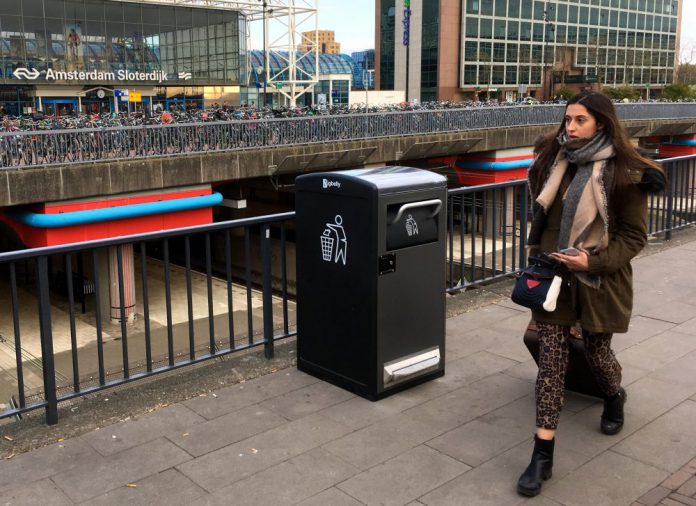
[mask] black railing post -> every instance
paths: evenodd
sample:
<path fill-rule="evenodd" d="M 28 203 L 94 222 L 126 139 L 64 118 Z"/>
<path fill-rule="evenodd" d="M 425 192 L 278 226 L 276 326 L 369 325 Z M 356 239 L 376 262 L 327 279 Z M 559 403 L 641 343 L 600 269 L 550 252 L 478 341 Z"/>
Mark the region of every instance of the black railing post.
<path fill-rule="evenodd" d="M 667 199 L 666 206 L 667 204 L 664 237 L 666 241 L 671 240 L 672 226 L 673 222 L 674 196 L 674 171 L 673 169 L 674 165 L 670 163 L 667 167 L 666 171 L 668 180 L 667 193 Z"/>
<path fill-rule="evenodd" d="M 274 354 L 273 310 L 272 305 L 272 275 L 270 235 L 270 226 L 264 223 L 261 228 L 262 278 L 263 325 L 264 331 L 264 352 L 267 359 L 273 358 Z"/>
<path fill-rule="evenodd" d="M 530 196 L 528 191 L 528 187 L 526 184 L 522 186 L 522 195 L 520 199 L 520 229 L 519 252 L 519 268 L 522 269 L 526 267 L 526 244 L 528 223 L 529 203 Z"/>
<path fill-rule="evenodd" d="M 42 368 L 46 406 L 46 424 L 51 425 L 56 424 L 58 420 L 55 365 L 54 360 L 52 337 L 51 313 L 49 293 L 48 260 L 46 256 L 39 256 L 37 259 L 37 284 L 39 312 L 40 334 L 42 357 Z"/>

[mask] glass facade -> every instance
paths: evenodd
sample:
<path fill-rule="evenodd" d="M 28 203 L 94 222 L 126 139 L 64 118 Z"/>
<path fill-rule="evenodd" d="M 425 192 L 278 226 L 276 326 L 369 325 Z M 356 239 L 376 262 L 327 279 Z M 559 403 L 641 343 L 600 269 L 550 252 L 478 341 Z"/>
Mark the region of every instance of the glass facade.
<path fill-rule="evenodd" d="M 493 88 L 521 84 L 541 86 L 544 70 L 550 67 L 563 51 L 569 50 L 573 60 L 570 65 L 575 75 L 568 75 L 564 72 L 554 72 L 554 82 L 597 82 L 603 85 L 624 84 L 636 86 L 670 84 L 673 78 L 677 24 L 678 0 L 562 0 L 550 1 L 528 0 L 463 0 L 461 87 Z"/>
<path fill-rule="evenodd" d="M 395 0 L 381 0 L 380 27 L 380 90 L 394 90 L 395 51 L 395 42 L 396 28 L 395 17 L 396 13 Z"/>
<path fill-rule="evenodd" d="M 422 14 L 421 61 L 421 101 L 436 101 L 437 95 L 438 44 L 439 26 L 439 1 L 423 2 Z"/>
<path fill-rule="evenodd" d="M 366 73 L 366 71 L 375 69 L 375 50 L 369 50 L 365 51 L 355 52 L 351 54 L 353 62 L 353 89 L 374 89 L 374 77 L 372 73 Z M 364 82 L 366 78 L 368 82 Z"/>
<path fill-rule="evenodd" d="M 0 0 L 0 84 L 31 84 L 48 83 L 71 84 L 114 84 L 135 83 L 155 85 L 172 84 L 192 86 L 199 85 L 235 85 L 244 80 L 240 58 L 245 49 L 245 18 L 236 12 L 230 11 L 101 0 Z M 29 74 L 13 74 L 19 68 L 26 68 Z"/>

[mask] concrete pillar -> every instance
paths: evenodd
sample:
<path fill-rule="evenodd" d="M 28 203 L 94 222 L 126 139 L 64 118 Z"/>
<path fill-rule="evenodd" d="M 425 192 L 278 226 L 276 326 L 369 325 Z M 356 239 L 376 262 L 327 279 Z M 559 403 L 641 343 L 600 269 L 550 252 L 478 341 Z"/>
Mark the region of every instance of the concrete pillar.
<path fill-rule="evenodd" d="M 133 245 L 121 245 L 122 256 L 121 261 L 122 268 L 125 316 L 127 323 L 133 323 L 135 318 L 135 302 L 136 298 L 135 285 L 135 271 Z M 118 259 L 116 247 L 109 247 L 108 252 L 109 296 L 110 303 L 109 308 L 110 318 L 112 322 L 121 322 L 121 314 L 118 271 Z"/>

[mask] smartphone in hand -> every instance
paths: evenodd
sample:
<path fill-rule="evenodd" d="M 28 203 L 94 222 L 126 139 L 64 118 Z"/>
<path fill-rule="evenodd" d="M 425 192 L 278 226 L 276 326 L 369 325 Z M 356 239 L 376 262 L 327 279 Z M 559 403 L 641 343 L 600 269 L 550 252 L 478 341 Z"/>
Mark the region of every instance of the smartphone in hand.
<path fill-rule="evenodd" d="M 562 249 L 558 252 L 560 253 L 571 256 L 577 256 L 581 253 L 578 249 L 571 247 L 569 248 Z"/>

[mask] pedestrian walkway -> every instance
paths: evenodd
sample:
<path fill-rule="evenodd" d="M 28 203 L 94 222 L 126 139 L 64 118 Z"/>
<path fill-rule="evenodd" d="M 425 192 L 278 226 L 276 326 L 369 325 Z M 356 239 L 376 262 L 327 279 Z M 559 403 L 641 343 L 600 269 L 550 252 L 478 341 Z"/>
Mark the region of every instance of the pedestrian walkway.
<path fill-rule="evenodd" d="M 600 401 L 574 394 L 568 394 L 557 437 L 554 474 L 537 498 L 525 499 L 516 495 L 515 484 L 531 455 L 534 418 L 533 384 L 537 369 L 522 343 L 522 334 L 529 320 L 529 313 L 505 300 L 447 320 L 447 375 L 374 403 L 290 368 L 201 396 L 0 462 L 0 501 L 4 504 L 64 504 L 269 505 L 338 506 L 381 505 L 512 505 L 524 503 L 543 505 L 696 505 L 696 261 L 696 241 L 634 260 L 636 294 L 634 315 L 629 332 L 615 337 L 614 346 L 623 368 L 628 395 L 626 427 L 613 438 L 599 433 Z"/>

